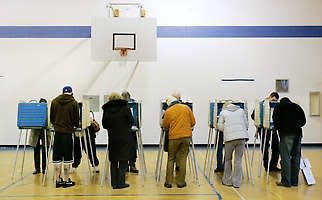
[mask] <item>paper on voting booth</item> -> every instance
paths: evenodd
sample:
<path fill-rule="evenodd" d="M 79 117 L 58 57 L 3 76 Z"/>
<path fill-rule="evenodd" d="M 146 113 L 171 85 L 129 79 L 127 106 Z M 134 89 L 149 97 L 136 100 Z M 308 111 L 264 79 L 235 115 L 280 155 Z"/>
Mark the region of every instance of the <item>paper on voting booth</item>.
<path fill-rule="evenodd" d="M 316 182 L 311 170 L 311 165 L 308 158 L 301 158 L 300 164 L 300 168 L 302 171 L 305 179 L 308 185 L 314 185 Z"/>

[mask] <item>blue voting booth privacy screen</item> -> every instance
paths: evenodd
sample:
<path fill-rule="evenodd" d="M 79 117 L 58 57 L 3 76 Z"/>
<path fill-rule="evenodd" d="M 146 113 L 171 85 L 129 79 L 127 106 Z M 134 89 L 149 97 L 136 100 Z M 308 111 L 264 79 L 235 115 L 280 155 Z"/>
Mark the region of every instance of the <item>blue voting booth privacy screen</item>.
<path fill-rule="evenodd" d="M 216 102 L 210 102 L 209 109 L 210 110 L 209 123 L 210 128 L 215 128 L 214 123 L 215 119 L 214 117 L 218 117 L 220 113 L 222 110 L 223 106 L 225 102 L 220 102 L 214 103 Z M 245 107 L 245 103 L 243 102 L 231 102 L 235 105 L 237 105 L 241 108 L 244 109 Z M 216 116 L 214 116 L 215 105 L 217 104 L 217 111 Z"/>
<path fill-rule="evenodd" d="M 47 103 L 20 103 L 19 102 L 18 107 L 17 125 L 20 129 L 37 128 L 45 128 L 47 125 L 47 111 L 48 113 Z"/>
<path fill-rule="evenodd" d="M 133 118 L 134 118 L 134 126 L 138 127 L 138 128 L 140 127 L 139 120 L 140 122 L 139 117 L 140 117 L 139 114 L 139 103 L 137 102 L 129 102 L 128 104 L 131 110 Z"/>

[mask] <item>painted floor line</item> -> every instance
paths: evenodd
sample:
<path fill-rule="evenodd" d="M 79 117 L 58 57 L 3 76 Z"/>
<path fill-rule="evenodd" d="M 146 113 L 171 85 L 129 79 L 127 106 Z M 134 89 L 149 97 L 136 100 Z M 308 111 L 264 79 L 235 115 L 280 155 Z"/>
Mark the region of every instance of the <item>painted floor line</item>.
<path fill-rule="evenodd" d="M 201 170 L 199 165 L 198 164 L 198 168 L 201 173 L 202 171 L 202 173 L 204 177 L 207 181 L 209 185 L 212 189 L 213 192 L 215 192 L 218 198 L 218 200 L 222 200 L 222 196 L 221 195 L 216 189 L 212 183 L 211 185 L 210 179 L 208 179 L 206 175 L 202 169 Z"/>

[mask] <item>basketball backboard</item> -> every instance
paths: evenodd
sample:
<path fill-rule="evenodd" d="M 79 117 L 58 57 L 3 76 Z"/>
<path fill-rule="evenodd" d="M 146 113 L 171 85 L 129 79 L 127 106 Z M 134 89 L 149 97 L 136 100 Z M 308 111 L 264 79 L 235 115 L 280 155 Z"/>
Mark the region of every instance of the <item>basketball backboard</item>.
<path fill-rule="evenodd" d="M 157 35 L 156 18 L 124 18 L 102 17 L 97 17 L 93 19 L 92 26 L 92 58 L 96 61 L 156 61 L 156 51 Z M 120 55 L 122 49 L 127 49 L 126 55 Z"/>

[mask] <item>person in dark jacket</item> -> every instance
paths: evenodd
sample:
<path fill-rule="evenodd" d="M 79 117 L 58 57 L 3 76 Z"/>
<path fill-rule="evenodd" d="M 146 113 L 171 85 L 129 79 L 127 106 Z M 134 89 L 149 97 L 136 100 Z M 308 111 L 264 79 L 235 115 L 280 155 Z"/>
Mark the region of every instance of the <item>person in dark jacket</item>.
<path fill-rule="evenodd" d="M 302 128 L 306 122 L 306 118 L 303 110 L 298 104 L 291 102 L 286 96 L 280 100 L 280 104 L 274 109 L 273 115 L 273 119 L 274 127 L 278 130 L 280 138 L 280 145 L 281 165 L 282 169 L 281 176 L 281 181 L 276 183 L 279 186 L 289 187 L 298 185 L 298 178 L 300 166 L 301 150 Z"/>
<path fill-rule="evenodd" d="M 129 187 L 129 185 L 125 181 L 125 173 L 127 169 L 128 165 L 128 161 L 130 157 L 131 139 L 131 128 L 133 121 L 133 119 L 131 111 L 126 100 L 123 100 L 121 96 L 117 93 L 111 93 L 109 97 L 108 102 L 102 106 L 103 112 L 102 125 L 104 129 L 107 129 L 108 133 L 108 145 L 110 165 L 111 177 L 111 184 L 114 189 L 119 189 Z"/>
<path fill-rule="evenodd" d="M 79 107 L 73 96 L 72 88 L 69 86 L 65 86 L 63 89 L 63 93 L 54 99 L 51 104 L 50 113 L 50 122 L 53 124 L 55 133 L 54 139 L 53 154 L 53 162 L 55 166 L 56 176 L 56 188 L 61 187 L 67 187 L 74 186 L 75 182 L 71 180 L 70 174 L 73 161 L 73 135 L 74 131 L 79 125 L 80 118 L 79 111 Z M 64 171 L 63 176 L 61 173 L 62 163 L 63 161 Z"/>
<path fill-rule="evenodd" d="M 279 155 L 281 153 L 279 152 L 279 139 L 276 131 L 273 131 L 273 133 L 272 133 L 272 144 L 271 144 L 271 150 L 272 150 L 270 163 L 268 163 L 268 160 L 269 160 L 268 150 L 269 150 L 270 135 L 268 133 L 265 140 L 265 130 L 262 129 L 265 129 L 261 126 L 257 128 L 257 134 L 259 134 L 261 141 L 262 148 L 264 147 L 264 140 L 265 140 L 265 149 L 261 149 L 263 151 L 263 164 L 266 172 L 268 170 L 268 165 L 269 165 L 269 171 L 271 171 L 271 172 L 278 172 L 282 170 L 276 166 L 278 165 Z M 279 98 L 279 94 L 277 92 L 273 92 L 264 101 L 266 100 L 270 102 L 277 102 Z M 255 117 L 255 112 L 254 111 L 252 112 L 251 117 L 254 120 Z M 261 134 L 263 132 L 263 134 Z"/>

